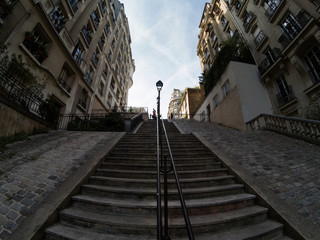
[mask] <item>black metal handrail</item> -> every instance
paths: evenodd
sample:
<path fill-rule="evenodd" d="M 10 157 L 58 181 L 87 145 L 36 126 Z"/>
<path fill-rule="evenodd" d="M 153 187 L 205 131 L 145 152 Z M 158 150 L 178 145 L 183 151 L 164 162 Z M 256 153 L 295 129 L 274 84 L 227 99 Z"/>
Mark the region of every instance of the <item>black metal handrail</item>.
<path fill-rule="evenodd" d="M 194 240 L 194 237 L 190 221 L 182 191 L 178 175 L 176 169 L 169 141 L 165 126 L 163 119 L 161 119 L 163 132 L 165 136 L 170 157 L 171 169 L 167 171 L 167 162 L 166 156 L 162 157 L 162 141 L 159 129 L 160 129 L 159 122 L 157 120 L 157 159 L 158 187 L 157 191 L 158 201 L 158 209 L 157 207 L 158 213 L 158 239 L 162 239 L 162 230 L 163 230 L 165 235 L 164 239 L 171 239 L 168 235 L 168 207 L 167 178 L 167 174 L 172 171 L 174 175 L 178 192 L 186 226 L 188 234 L 189 240 Z M 164 229 L 162 229 L 161 203 L 161 194 L 160 175 L 161 171 L 164 175 L 164 218 L 165 216 L 164 222 L 165 224 Z M 160 160 L 162 165 L 163 165 L 161 170 L 160 164 Z M 161 154 L 159 153 L 161 149 Z"/>

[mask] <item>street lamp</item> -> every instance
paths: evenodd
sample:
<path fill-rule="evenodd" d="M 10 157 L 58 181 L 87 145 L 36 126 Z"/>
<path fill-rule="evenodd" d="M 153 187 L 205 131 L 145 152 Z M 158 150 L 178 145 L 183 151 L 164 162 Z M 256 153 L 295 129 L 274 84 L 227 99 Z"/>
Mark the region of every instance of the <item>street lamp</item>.
<path fill-rule="evenodd" d="M 163 85 L 163 83 L 160 79 L 156 84 L 156 85 L 158 92 L 158 96 L 157 101 L 158 99 L 157 105 L 158 122 L 159 121 L 158 123 L 160 124 L 160 90 L 161 92 Z"/>

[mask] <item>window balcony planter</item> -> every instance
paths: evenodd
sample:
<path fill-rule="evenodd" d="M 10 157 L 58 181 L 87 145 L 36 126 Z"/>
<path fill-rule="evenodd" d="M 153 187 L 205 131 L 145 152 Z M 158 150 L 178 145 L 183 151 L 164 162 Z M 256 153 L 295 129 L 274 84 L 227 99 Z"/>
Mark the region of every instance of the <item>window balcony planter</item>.
<path fill-rule="evenodd" d="M 29 32 L 26 32 L 25 37 L 25 41 L 24 39 L 23 44 L 27 49 L 36 59 L 40 64 L 48 57 L 48 53 L 44 44 L 37 42 L 33 35 Z"/>

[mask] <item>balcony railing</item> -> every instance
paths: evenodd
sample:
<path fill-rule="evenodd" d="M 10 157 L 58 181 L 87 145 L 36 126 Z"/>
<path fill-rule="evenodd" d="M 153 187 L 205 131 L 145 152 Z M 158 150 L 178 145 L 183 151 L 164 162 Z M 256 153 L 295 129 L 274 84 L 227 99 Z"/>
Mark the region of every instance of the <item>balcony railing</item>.
<path fill-rule="evenodd" d="M 304 28 L 307 24 L 310 19 L 311 18 L 307 18 L 302 11 L 296 16 L 296 23 L 298 27 L 295 27 L 294 30 L 289 33 L 283 30 L 283 33 L 278 40 L 278 41 L 282 46 L 284 50 L 299 34 Z"/>
<path fill-rule="evenodd" d="M 282 57 L 282 55 L 280 49 L 276 48 L 273 48 L 271 51 L 272 58 L 268 58 L 266 57 L 258 67 L 260 74 L 262 75 L 270 69 L 278 59 Z"/>
<path fill-rule="evenodd" d="M 286 94 L 280 93 L 276 95 L 278 103 L 278 107 L 280 108 L 291 101 L 295 99 L 295 97 L 293 93 L 292 88 L 291 86 L 288 86 L 287 92 L 285 93 Z"/>
<path fill-rule="evenodd" d="M 320 144 L 320 121 L 289 117 L 266 114 L 262 114 L 246 123 L 248 131 L 249 130 L 264 129 L 273 131 L 290 136 L 308 141 L 313 143 Z"/>

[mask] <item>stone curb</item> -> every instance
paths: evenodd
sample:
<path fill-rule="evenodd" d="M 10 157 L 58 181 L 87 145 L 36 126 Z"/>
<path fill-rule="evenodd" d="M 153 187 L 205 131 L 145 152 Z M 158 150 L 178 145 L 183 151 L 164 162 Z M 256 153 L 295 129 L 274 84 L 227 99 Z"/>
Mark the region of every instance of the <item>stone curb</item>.
<path fill-rule="evenodd" d="M 308 240 L 315 240 L 319 239 L 320 234 L 320 230 L 313 225 L 310 221 L 298 213 L 270 190 L 265 187 L 263 182 L 259 181 L 248 171 L 233 160 L 229 158 L 209 141 L 200 134 L 195 132 L 191 133 L 197 138 L 210 150 L 215 154 L 230 171 L 231 173 L 235 175 L 238 181 L 245 185 L 245 190 L 248 192 L 257 196 L 257 203 L 265 207 L 269 208 L 269 216 L 274 219 L 284 224 L 284 228 L 285 234 L 295 239 Z"/>
<path fill-rule="evenodd" d="M 95 171 L 98 166 L 100 162 L 107 154 L 122 138 L 126 133 L 121 132 L 112 139 L 104 148 L 100 148 L 94 155 L 90 156 L 91 160 L 87 162 L 82 166 L 60 186 L 48 195 L 45 201 L 41 204 L 37 210 L 27 217 L 21 225 L 13 232 L 9 238 L 9 240 L 21 240 L 22 235 L 24 240 L 37 240 L 44 239 L 45 229 L 49 226 L 53 224 L 58 221 L 58 212 L 71 204 L 71 197 L 79 191 L 82 184 L 87 181 L 90 175 Z"/>

